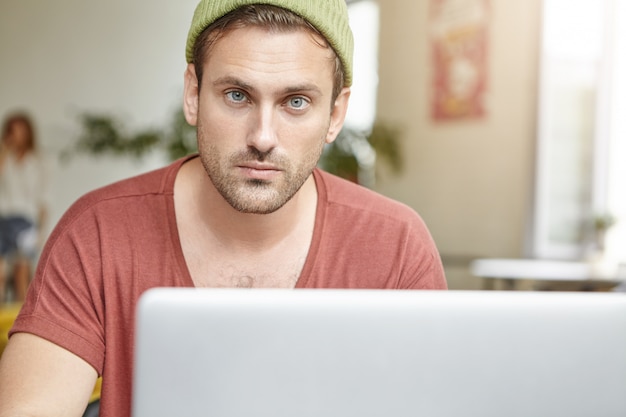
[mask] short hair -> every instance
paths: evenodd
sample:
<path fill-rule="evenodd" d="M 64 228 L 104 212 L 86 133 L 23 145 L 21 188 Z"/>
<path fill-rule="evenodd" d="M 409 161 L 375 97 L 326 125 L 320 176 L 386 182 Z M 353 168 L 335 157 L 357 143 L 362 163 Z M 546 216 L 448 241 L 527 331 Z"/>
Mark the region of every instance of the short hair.
<path fill-rule="evenodd" d="M 200 88 L 203 72 L 203 65 L 213 45 L 223 36 L 230 31 L 238 28 L 249 27 L 258 27 L 277 32 L 292 32 L 298 30 L 306 30 L 314 37 L 314 41 L 322 47 L 328 48 L 334 56 L 334 76 L 331 106 L 344 86 L 345 72 L 341 60 L 322 34 L 305 19 L 290 11 L 277 6 L 267 5 L 247 5 L 236 9 L 218 19 L 210 25 L 198 36 L 194 45 L 192 62 L 195 66 L 196 74 Z"/>

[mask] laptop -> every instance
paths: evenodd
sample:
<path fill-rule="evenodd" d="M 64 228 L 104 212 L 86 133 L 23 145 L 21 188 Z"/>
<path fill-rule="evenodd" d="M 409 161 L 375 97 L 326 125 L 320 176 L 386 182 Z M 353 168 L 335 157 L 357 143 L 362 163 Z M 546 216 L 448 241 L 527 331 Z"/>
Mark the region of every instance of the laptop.
<path fill-rule="evenodd" d="M 318 290 L 160 288 L 150 290 L 141 297 L 138 308 L 132 406 L 134 417 L 208 416 L 213 417 L 393 417 L 410 416 L 447 417 L 513 417 L 517 416 L 626 417 L 626 294 L 480 291 Z"/>

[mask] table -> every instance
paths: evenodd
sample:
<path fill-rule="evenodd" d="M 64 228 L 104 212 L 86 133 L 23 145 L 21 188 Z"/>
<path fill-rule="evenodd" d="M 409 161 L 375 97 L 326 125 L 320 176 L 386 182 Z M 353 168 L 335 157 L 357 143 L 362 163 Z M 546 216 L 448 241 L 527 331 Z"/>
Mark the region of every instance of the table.
<path fill-rule="evenodd" d="M 584 291 L 606 291 L 611 290 L 624 282 L 617 265 L 597 262 L 582 262 L 530 259 L 484 258 L 474 260 L 470 264 L 470 272 L 475 276 L 483 279 L 483 289 L 492 290 L 496 288 L 496 283 L 499 279 L 506 290 L 514 290 L 520 280 L 531 280 L 538 289 L 547 290 L 558 290 L 562 289 Z"/>

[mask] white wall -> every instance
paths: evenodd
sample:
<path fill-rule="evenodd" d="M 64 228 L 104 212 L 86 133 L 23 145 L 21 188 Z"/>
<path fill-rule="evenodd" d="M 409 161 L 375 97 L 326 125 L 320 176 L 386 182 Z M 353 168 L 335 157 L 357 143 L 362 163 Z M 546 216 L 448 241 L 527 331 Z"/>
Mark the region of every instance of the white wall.
<path fill-rule="evenodd" d="M 378 182 L 379 191 L 405 202 L 416 209 L 425 219 L 444 258 L 449 283 L 452 288 L 479 288 L 481 283 L 467 273 L 467 261 L 473 257 L 520 257 L 524 255 L 524 241 L 531 210 L 535 152 L 540 14 L 541 0 L 491 0 L 488 77 L 488 114 L 481 120 L 434 122 L 429 117 L 429 104 L 431 65 L 429 43 L 429 0 L 380 0 L 381 8 L 380 73 L 378 108 L 378 119 L 398 124 L 403 130 L 407 169 L 401 177 L 387 177 Z"/>
<path fill-rule="evenodd" d="M 87 111 L 109 112 L 122 118 L 131 130 L 152 127 L 165 127 L 181 100 L 183 72 L 185 68 L 184 48 L 188 28 L 197 0 L 160 1 L 156 0 L 53 0 L 0 0 L 0 118 L 16 108 L 28 110 L 35 119 L 40 144 L 52 169 L 51 187 L 54 198 L 51 210 L 51 223 L 55 223 L 68 206 L 80 195 L 93 188 L 130 175 L 148 170 L 163 163 L 163 157 L 155 154 L 145 160 L 74 158 L 67 164 L 59 164 L 58 152 L 68 146 L 77 136 L 79 127 L 77 114 Z"/>

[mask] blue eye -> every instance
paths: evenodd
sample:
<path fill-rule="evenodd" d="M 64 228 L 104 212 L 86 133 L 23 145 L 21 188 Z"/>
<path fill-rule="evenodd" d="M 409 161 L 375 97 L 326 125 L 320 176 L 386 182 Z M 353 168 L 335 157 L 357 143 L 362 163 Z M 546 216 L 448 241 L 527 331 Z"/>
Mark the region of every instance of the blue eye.
<path fill-rule="evenodd" d="M 305 108 L 308 104 L 308 101 L 306 100 L 302 97 L 293 97 L 289 99 L 289 106 L 296 109 L 301 109 Z"/>
<path fill-rule="evenodd" d="M 240 91 L 234 90 L 236 91 L 231 91 L 226 94 L 229 99 L 235 102 L 240 102 L 245 100 L 246 98 L 245 94 Z"/>

